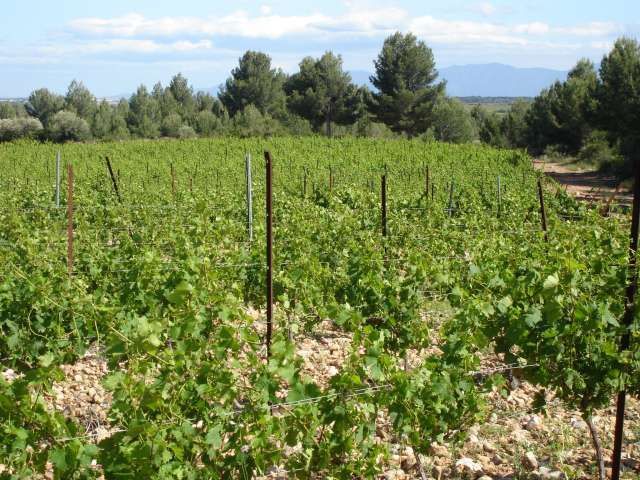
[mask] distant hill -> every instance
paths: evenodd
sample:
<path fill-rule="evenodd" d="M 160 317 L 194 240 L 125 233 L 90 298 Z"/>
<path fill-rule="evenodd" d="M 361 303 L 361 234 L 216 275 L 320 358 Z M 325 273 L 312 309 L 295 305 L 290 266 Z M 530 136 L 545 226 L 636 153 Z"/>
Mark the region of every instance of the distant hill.
<path fill-rule="evenodd" d="M 484 64 L 455 66 L 439 69 L 440 78 L 447 80 L 447 91 L 450 96 L 461 97 L 536 97 L 541 90 L 551 85 L 558 80 L 565 80 L 569 72 L 542 68 L 520 68 L 496 63 Z M 369 81 L 370 72 L 362 71 L 350 71 L 354 83 L 367 86 L 373 88 Z"/>

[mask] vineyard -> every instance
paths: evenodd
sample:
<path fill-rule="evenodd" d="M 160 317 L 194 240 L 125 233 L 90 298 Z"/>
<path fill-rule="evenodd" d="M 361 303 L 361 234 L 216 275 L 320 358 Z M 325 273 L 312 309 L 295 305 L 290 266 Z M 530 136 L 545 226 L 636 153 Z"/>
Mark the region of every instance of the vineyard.
<path fill-rule="evenodd" d="M 403 140 L 231 139 L 51 145 L 23 142 L 0 145 L 0 429 L 0 478 L 425 478 L 437 476 L 425 460 L 444 445 L 461 446 L 495 415 L 494 400 L 511 398 L 518 389 L 531 389 L 534 400 L 523 416 L 558 406 L 577 413 L 588 426 L 581 434 L 590 446 L 596 412 L 611 406 L 618 392 L 625 389 L 633 401 L 640 393 L 639 321 L 625 316 L 631 218 L 629 208 L 612 204 L 606 209 L 576 201 L 533 169 L 531 159 L 523 152 Z M 63 393 L 61 385 L 90 375 L 76 365 L 97 363 L 101 372 L 89 390 Z M 624 458 L 640 457 L 640 422 L 625 430 Z M 441 478 L 480 476 L 473 463 L 455 463 L 439 470 Z M 595 452 L 582 472 L 586 479 L 598 475 Z M 543 468 L 532 464 L 529 472 L 512 471 L 512 479 L 539 475 Z M 627 462 L 621 478 L 638 478 L 638 464 Z M 632 348 L 619 348 L 626 331 Z M 90 395 L 81 409 L 68 406 Z"/>

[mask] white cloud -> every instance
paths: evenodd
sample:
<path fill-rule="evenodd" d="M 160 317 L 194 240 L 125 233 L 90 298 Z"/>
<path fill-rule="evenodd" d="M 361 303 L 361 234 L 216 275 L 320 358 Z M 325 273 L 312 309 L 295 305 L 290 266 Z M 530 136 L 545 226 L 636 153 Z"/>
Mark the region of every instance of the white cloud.
<path fill-rule="evenodd" d="M 113 38 L 209 38 L 219 36 L 226 36 L 248 38 L 280 39 L 289 36 L 325 39 L 335 35 L 366 36 L 381 36 L 397 30 L 409 30 L 428 39 L 450 43 L 475 41 L 491 43 L 525 45 L 531 43 L 535 37 L 550 35 L 569 37 L 605 37 L 625 30 L 619 25 L 606 22 L 594 22 L 582 25 L 555 27 L 543 22 L 509 25 L 497 22 L 441 19 L 431 16 L 411 17 L 407 11 L 395 7 L 365 8 L 349 3 L 344 14 L 332 16 L 318 13 L 307 15 L 274 15 L 268 5 L 262 5 L 260 15 L 252 16 L 244 11 L 237 11 L 228 15 L 201 19 L 196 17 L 165 17 L 154 19 L 135 13 L 113 18 L 78 18 L 69 23 L 70 31 L 81 36 Z M 493 4 L 487 2 L 480 4 L 486 14 L 496 12 Z"/>
<path fill-rule="evenodd" d="M 624 27 L 613 22 L 592 22 L 590 23 L 581 25 L 557 28 L 555 31 L 561 34 L 576 36 L 605 36 L 622 33 L 624 31 Z"/>
<path fill-rule="evenodd" d="M 592 50 L 599 54 L 609 46 L 614 35 L 624 32 L 624 28 L 617 24 L 605 22 L 558 26 L 536 21 L 520 24 L 509 24 L 487 19 L 483 21 L 446 19 L 428 15 L 413 17 L 404 9 L 393 7 L 377 7 L 356 2 L 347 2 L 345 11 L 337 16 L 315 13 L 304 15 L 274 15 L 269 5 L 261 5 L 258 15 L 239 11 L 224 16 L 207 18 L 189 17 L 171 17 L 151 18 L 137 13 L 111 18 L 77 18 L 67 25 L 67 38 L 51 38 L 48 43 L 26 47 L 18 51 L 0 51 L 0 61 L 15 63 L 43 62 L 43 57 L 53 62 L 81 57 L 87 60 L 94 60 L 119 58 L 125 61 L 144 61 L 145 56 L 151 61 L 182 59 L 197 61 L 211 59 L 214 52 L 217 56 L 236 59 L 241 52 L 214 48 L 214 42 L 223 37 L 272 40 L 296 38 L 280 51 L 276 48 L 268 52 L 274 57 L 274 64 L 282 63 L 291 69 L 304 55 L 315 54 L 327 48 L 334 48 L 350 57 L 358 56 L 363 51 L 376 53 L 382 38 L 397 30 L 412 32 L 441 52 L 462 52 L 471 57 L 493 51 L 498 56 L 506 51 L 536 54 Z M 493 12 L 495 7 L 489 2 L 484 2 L 486 13 Z M 348 46 L 358 44 L 359 53 Z"/>
<path fill-rule="evenodd" d="M 517 33 L 521 33 L 533 35 L 543 35 L 547 34 L 551 31 L 551 27 L 548 24 L 540 22 L 533 22 L 531 23 L 516 25 L 513 30 Z"/>
<path fill-rule="evenodd" d="M 492 3 L 488 2 L 482 2 L 476 6 L 477 11 L 481 13 L 486 16 L 490 16 L 494 15 L 497 11 L 497 7 L 495 7 Z"/>

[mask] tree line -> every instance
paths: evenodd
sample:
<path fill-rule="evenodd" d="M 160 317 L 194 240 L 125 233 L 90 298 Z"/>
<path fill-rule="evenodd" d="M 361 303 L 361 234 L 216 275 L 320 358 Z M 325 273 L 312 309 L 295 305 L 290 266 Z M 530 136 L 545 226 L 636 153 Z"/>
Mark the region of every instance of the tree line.
<path fill-rule="evenodd" d="M 387 137 L 396 135 L 421 136 L 451 142 L 467 142 L 477 138 L 477 128 L 473 118 L 461 102 L 447 97 L 445 82 L 439 81 L 432 50 L 413 35 L 398 32 L 387 38 L 375 62 L 375 73 L 371 80 L 377 91 L 354 84 L 348 72 L 344 71 L 341 56 L 328 51 L 319 58 L 306 57 L 299 63 L 299 71 L 289 76 L 272 65 L 271 58 L 263 52 L 246 51 L 216 96 L 195 90 L 182 74 L 175 75 L 167 87 L 159 83 L 150 91 L 142 84 L 131 97 L 115 104 L 98 100 L 82 83 L 74 80 L 69 86 L 66 95 L 58 95 L 45 88 L 33 91 L 25 104 L 0 103 L 0 140 L 30 137 L 59 142 L 87 140 L 172 137 L 182 138 L 223 135 L 249 136 L 286 134 L 293 135 L 319 134 Z"/>
<path fill-rule="evenodd" d="M 473 114 L 480 122 L 479 136 L 482 141 L 498 146 L 513 146 L 526 148 L 534 155 L 546 154 L 570 156 L 602 168 L 609 168 L 628 175 L 640 149 L 640 45 L 637 40 L 623 37 L 616 41 L 611 51 L 604 56 L 598 69 L 591 60 L 581 59 L 570 71 L 565 82 L 558 81 L 543 91 L 528 105 L 514 105 L 510 117 L 515 123 L 507 128 L 494 116 L 474 110 Z M 509 131 L 513 137 L 508 138 Z"/>
<path fill-rule="evenodd" d="M 107 139 L 213 136 L 221 135 L 254 136 L 323 134 L 386 137 L 398 135 L 458 143 L 478 141 L 501 147 L 529 149 L 532 153 L 553 152 L 609 159 L 613 162 L 627 158 L 637 149 L 640 108 L 640 47 L 636 40 L 621 37 L 603 59 L 598 72 L 590 60 L 580 60 L 564 82 L 556 82 L 531 102 L 521 101 L 514 103 L 506 114 L 500 115 L 480 106 L 469 109 L 458 100 L 446 96 L 446 82 L 439 81 L 433 51 L 413 35 L 398 32 L 386 38 L 374 64 L 375 72 L 371 79 L 375 91 L 354 84 L 348 72 L 343 71 L 342 57 L 329 51 L 319 58 L 306 57 L 299 63 L 299 71 L 289 76 L 272 65 L 271 58 L 263 52 L 246 51 L 216 96 L 196 91 L 182 74 L 175 75 L 167 87 L 158 82 L 150 91 L 142 84 L 130 98 L 114 104 L 99 100 L 80 82 L 72 81 L 65 95 L 58 95 L 45 88 L 32 92 L 25 104 L 0 103 L 0 141 L 28 137 L 61 142 Z"/>

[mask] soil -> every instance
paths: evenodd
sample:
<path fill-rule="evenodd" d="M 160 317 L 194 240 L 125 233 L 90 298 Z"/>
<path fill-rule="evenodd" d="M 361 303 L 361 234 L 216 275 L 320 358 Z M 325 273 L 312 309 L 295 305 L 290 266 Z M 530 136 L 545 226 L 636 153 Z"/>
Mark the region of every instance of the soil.
<path fill-rule="evenodd" d="M 632 202 L 632 194 L 616 176 L 599 172 L 594 170 L 586 170 L 572 169 L 567 164 L 551 162 L 539 159 L 533 161 L 535 168 L 542 171 L 548 176 L 560 184 L 565 190 L 573 195 L 580 200 L 594 202 L 610 202 L 620 205 L 630 205 Z"/>

